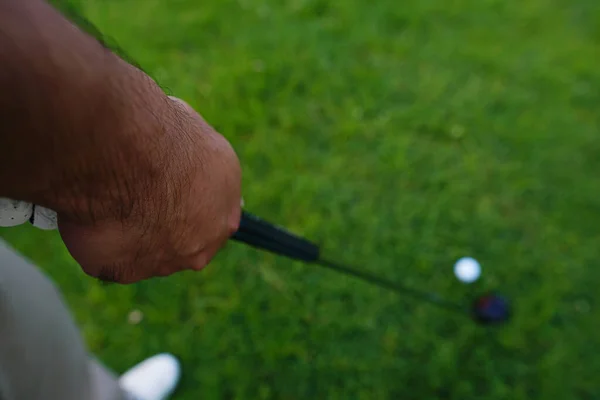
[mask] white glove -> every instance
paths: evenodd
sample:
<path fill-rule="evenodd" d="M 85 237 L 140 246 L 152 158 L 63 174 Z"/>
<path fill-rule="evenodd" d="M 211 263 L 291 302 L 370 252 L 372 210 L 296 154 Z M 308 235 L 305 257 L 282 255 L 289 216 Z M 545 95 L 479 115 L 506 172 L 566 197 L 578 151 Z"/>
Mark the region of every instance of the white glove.
<path fill-rule="evenodd" d="M 37 228 L 45 230 L 52 230 L 57 228 L 57 216 L 55 212 L 49 209 L 29 203 L 0 197 L 0 227 L 10 227 L 20 225 L 29 221 Z"/>
<path fill-rule="evenodd" d="M 25 223 L 29 221 L 33 226 L 43 230 L 52 230 L 57 229 L 57 216 L 56 212 L 47 208 L 22 201 L 18 201 L 0 197 L 0 227 L 14 227 Z M 244 201 L 242 197 L 241 206 L 244 207 Z"/>

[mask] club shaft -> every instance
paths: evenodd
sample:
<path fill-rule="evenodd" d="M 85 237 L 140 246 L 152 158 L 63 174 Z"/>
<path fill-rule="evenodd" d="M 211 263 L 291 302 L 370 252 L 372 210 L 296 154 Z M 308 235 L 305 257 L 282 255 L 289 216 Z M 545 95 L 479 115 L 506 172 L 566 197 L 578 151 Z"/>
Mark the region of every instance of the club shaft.
<path fill-rule="evenodd" d="M 419 290 L 400 285 L 383 278 L 351 267 L 327 260 L 320 259 L 313 263 L 339 273 L 351 276 L 384 289 L 392 291 L 403 295 L 407 295 L 412 297 L 449 310 L 463 314 L 468 313 L 468 310 L 456 303 L 448 301 L 433 293 Z"/>
<path fill-rule="evenodd" d="M 231 237 L 233 239 L 264 250 L 290 258 L 302 261 L 309 264 L 318 265 L 342 274 L 354 277 L 368 283 L 393 292 L 410 296 L 414 298 L 461 314 L 468 315 L 468 310 L 456 303 L 448 301 L 433 293 L 419 290 L 400 285 L 378 276 L 364 271 L 321 258 L 319 246 L 302 237 L 296 235 L 280 227 L 244 211 L 242 216 L 239 230 Z"/>

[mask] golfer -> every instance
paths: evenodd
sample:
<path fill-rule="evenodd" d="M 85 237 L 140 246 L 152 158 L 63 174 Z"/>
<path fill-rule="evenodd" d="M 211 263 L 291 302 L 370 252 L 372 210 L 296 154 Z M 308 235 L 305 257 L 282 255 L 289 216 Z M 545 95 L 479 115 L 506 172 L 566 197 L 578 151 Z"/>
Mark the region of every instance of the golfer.
<path fill-rule="evenodd" d="M 61 237 L 72 256 L 86 273 L 104 281 L 128 283 L 185 270 L 201 270 L 237 228 L 240 217 L 240 165 L 229 143 L 184 102 L 168 97 L 149 76 L 120 58 L 73 24 L 43 0 L 0 0 L 0 197 L 37 205 L 57 211 Z M 168 398 L 179 376 L 179 365 L 173 356 L 162 354 L 143 362 L 120 378 L 115 377 L 90 357 L 56 289 L 34 266 L 0 241 L 0 399 L 7 400 L 101 400 L 125 399 L 156 400 Z M 11 210 L 6 201 L 0 219 L 7 226 L 19 216 L 19 206 Z"/>

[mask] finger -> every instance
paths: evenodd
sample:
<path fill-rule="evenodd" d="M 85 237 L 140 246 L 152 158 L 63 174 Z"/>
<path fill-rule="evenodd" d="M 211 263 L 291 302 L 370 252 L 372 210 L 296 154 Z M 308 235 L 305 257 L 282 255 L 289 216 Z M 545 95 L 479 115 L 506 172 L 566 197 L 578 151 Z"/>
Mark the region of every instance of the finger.
<path fill-rule="evenodd" d="M 234 207 L 230 213 L 230 214 L 225 217 L 223 227 L 221 234 L 216 237 L 214 241 L 203 250 L 203 251 L 194 261 L 192 269 L 198 271 L 204 269 L 216 255 L 220 249 L 224 247 L 231 237 L 238 229 L 241 217 L 241 207 Z"/>

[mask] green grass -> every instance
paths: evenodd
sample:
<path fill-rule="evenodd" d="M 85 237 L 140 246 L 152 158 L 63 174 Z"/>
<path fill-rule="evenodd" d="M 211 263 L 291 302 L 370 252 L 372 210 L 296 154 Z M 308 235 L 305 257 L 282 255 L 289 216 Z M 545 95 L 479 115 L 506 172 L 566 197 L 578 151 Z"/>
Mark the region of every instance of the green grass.
<path fill-rule="evenodd" d="M 83 13 L 169 91 L 191 103 L 235 145 L 244 169 L 244 195 L 248 209 L 316 240 L 327 252 L 375 273 L 459 300 L 496 288 L 515 300 L 515 319 L 503 328 L 483 329 L 447 313 L 324 270 L 229 244 L 204 273 L 188 273 L 129 286 L 104 286 L 83 275 L 69 258 L 56 234 L 20 228 L 1 233 L 48 272 L 62 289 L 92 349 L 105 363 L 119 372 L 154 352 L 171 351 L 183 359 L 184 379 L 175 399 L 557 399 L 598 399 L 600 306 L 595 295 L 600 279 L 600 156 L 600 8 L 595 0 L 378 0 L 205 0 L 81 0 Z M 479 282 L 466 288 L 451 276 L 452 261 L 466 254 L 480 259 L 485 272 Z M 141 324 L 129 325 L 126 318 L 133 308 L 145 313 Z"/>

